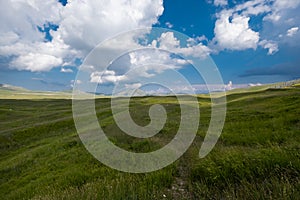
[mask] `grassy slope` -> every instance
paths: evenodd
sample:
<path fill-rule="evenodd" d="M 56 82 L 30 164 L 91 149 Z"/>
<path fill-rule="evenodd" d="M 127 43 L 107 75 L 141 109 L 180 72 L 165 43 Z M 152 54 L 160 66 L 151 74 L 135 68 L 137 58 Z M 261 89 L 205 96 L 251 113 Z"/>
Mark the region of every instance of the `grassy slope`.
<path fill-rule="evenodd" d="M 197 158 L 200 146 L 209 122 L 210 116 L 207 98 L 199 98 L 201 109 L 201 121 L 199 130 L 196 140 L 186 154 L 174 164 L 162 170 L 147 174 L 129 174 L 116 171 L 104 166 L 92 157 L 84 148 L 76 133 L 72 117 L 71 100 L 0 100 L 0 195 L 6 199 L 123 199 L 162 199 L 164 195 L 169 199 L 207 199 L 211 198 L 244 199 L 259 199 L 269 198 L 298 199 L 300 195 L 300 89 L 271 89 L 264 91 L 256 91 L 245 93 L 236 93 L 228 96 L 228 109 L 225 127 L 218 143 L 212 152 L 204 159 Z M 177 130 L 180 111 L 175 98 L 171 97 L 148 97 L 146 98 L 134 98 L 131 103 L 131 109 L 134 120 L 139 124 L 144 125 L 149 122 L 147 114 L 148 106 L 154 103 L 161 103 L 167 108 L 169 120 L 163 130 L 156 137 L 146 140 L 134 139 L 123 134 L 113 122 L 110 110 L 106 108 L 109 104 L 109 99 L 97 99 L 98 119 L 113 141 L 120 146 L 131 151 L 146 152 L 157 149 L 172 139 Z"/>

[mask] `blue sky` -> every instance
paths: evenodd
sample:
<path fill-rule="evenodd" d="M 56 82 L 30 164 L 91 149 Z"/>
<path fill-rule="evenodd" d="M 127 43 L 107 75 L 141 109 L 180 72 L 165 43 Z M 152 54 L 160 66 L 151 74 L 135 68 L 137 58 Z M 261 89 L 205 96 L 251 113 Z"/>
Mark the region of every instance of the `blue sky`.
<path fill-rule="evenodd" d="M 0 83 L 10 84 L 36 90 L 71 90 L 79 68 L 87 55 L 97 44 L 122 32 L 145 27 L 157 27 L 168 28 L 185 34 L 194 39 L 194 47 L 201 46 L 213 60 L 220 71 L 225 83 L 231 81 L 235 84 L 264 83 L 283 81 L 300 78 L 299 56 L 300 52 L 300 0 L 207 0 L 152 0 L 139 0 L 135 1 L 125 0 L 117 0 L 113 1 L 105 0 L 75 0 L 71 1 L 61 0 L 57 1 L 53 0 L 40 1 L 39 0 L 1 1 L 0 19 Z M 121 77 L 117 71 L 107 73 L 110 81 Z M 168 33 L 164 39 L 164 43 L 177 40 Z M 191 48 L 193 55 L 201 54 L 197 48 Z M 182 52 L 182 47 L 172 47 L 171 50 Z M 187 71 L 191 80 L 195 79 L 192 72 Z M 124 57 L 118 69 L 127 61 Z M 167 64 L 176 65 L 169 60 Z"/>

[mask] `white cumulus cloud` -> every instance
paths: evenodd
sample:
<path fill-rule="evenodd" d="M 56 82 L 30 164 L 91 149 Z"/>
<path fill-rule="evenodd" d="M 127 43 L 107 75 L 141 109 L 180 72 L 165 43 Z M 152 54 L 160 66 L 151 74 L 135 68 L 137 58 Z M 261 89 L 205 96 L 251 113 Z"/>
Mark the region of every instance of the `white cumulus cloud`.
<path fill-rule="evenodd" d="M 214 0 L 214 5 L 217 6 L 226 6 L 228 4 L 228 0 Z"/>
<path fill-rule="evenodd" d="M 294 27 L 290 28 L 287 32 L 287 36 L 289 37 L 292 37 L 298 32 L 299 28 L 300 27 Z"/>
<path fill-rule="evenodd" d="M 217 44 L 221 49 L 238 50 L 252 49 L 256 49 L 260 38 L 259 33 L 252 30 L 249 26 L 249 22 L 250 18 L 240 15 L 235 14 L 232 19 L 233 20 L 230 20 L 231 14 L 230 12 L 225 12 L 221 13 L 220 17 L 216 22 L 214 31 L 215 33 L 215 37 L 214 39 Z"/>
<path fill-rule="evenodd" d="M 217 52 L 221 51 L 225 49 L 232 50 L 256 49 L 258 45 L 265 49 L 268 49 L 268 55 L 272 55 L 279 51 L 280 44 L 287 44 L 294 45 L 298 42 L 295 36 L 293 37 L 298 31 L 297 27 L 299 27 L 299 18 L 297 13 L 299 13 L 300 0 L 296 0 L 292 1 L 288 0 L 251 0 L 240 3 L 238 1 L 234 2 L 236 5 L 230 8 L 223 8 L 220 12 L 216 14 L 217 19 L 216 21 L 214 30 L 215 36 L 211 42 L 209 47 Z M 249 22 L 253 19 L 258 20 L 257 16 L 262 16 L 261 24 L 257 23 L 252 27 Z M 283 35 L 287 35 L 290 39 L 289 40 L 283 37 Z M 286 32 L 288 27 L 292 27 Z M 276 36 L 280 35 L 280 37 Z"/>
<path fill-rule="evenodd" d="M 174 25 L 169 22 L 166 22 L 165 24 L 168 28 L 172 29 L 170 28 L 173 28 Z"/>
<path fill-rule="evenodd" d="M 54 56 L 50 55 L 35 53 L 27 53 L 29 54 L 21 55 L 14 60 L 13 61 L 11 64 L 11 68 L 15 68 L 16 65 L 17 67 L 18 65 L 17 69 L 23 68 L 22 69 L 31 71 L 33 72 L 46 71 L 50 70 L 53 66 L 57 66 L 63 64 L 63 62 L 61 58 L 58 58 Z"/>
<path fill-rule="evenodd" d="M 279 51 L 278 44 L 276 42 L 272 41 L 263 40 L 258 44 L 261 46 L 265 49 L 268 49 L 268 55 L 272 55 Z"/>
<path fill-rule="evenodd" d="M 52 0 L 16 0 L 12 1 L 1 1 L 0 14 L 0 56 L 9 57 L 13 57 L 10 63 L 9 67 L 20 70 L 41 71 L 48 71 L 55 67 L 74 62 L 75 58 L 83 59 L 90 50 L 95 47 L 98 43 L 123 31 L 144 27 L 149 27 L 156 23 L 159 17 L 163 12 L 163 4 L 162 0 L 140 0 L 136 1 L 128 0 L 69 0 L 67 5 L 63 6 L 58 1 Z M 51 30 L 52 41 L 45 41 L 45 33 L 40 31 L 44 27 L 53 24 L 58 26 L 57 30 Z"/>
<path fill-rule="evenodd" d="M 122 80 L 126 79 L 126 76 L 122 75 L 116 75 L 116 72 L 111 70 L 106 70 L 101 72 L 97 71 L 93 72 L 90 76 L 91 80 L 90 81 L 94 83 L 104 84 L 105 83 L 115 83 Z"/>
<path fill-rule="evenodd" d="M 72 73 L 74 71 L 72 69 L 68 68 L 61 68 L 61 72 L 66 73 Z"/>
<path fill-rule="evenodd" d="M 287 12 L 289 12 L 289 10 L 297 8 L 300 4 L 300 0 L 273 0 L 273 4 L 271 8 L 271 12 L 263 19 L 271 21 L 275 23 L 278 23 L 286 13 Z"/>
<path fill-rule="evenodd" d="M 180 41 L 175 37 L 173 32 L 165 32 L 167 33 L 162 33 L 160 37 L 157 41 L 154 42 L 154 45 L 160 48 L 171 52 L 174 53 L 180 54 L 186 57 L 193 56 L 191 57 L 202 58 L 206 58 L 212 51 L 211 49 L 198 40 L 198 38 L 194 39 L 190 39 L 186 42 L 188 42 L 188 46 L 186 47 L 181 47 L 180 45 Z"/>

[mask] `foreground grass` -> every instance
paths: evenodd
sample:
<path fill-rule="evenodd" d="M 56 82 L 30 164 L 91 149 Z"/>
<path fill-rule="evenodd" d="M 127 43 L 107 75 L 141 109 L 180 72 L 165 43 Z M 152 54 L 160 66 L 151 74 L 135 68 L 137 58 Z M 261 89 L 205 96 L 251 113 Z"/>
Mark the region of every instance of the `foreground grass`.
<path fill-rule="evenodd" d="M 271 90 L 232 94 L 228 96 L 228 109 L 225 127 L 219 141 L 213 151 L 205 159 L 198 159 L 199 149 L 206 132 L 210 118 L 209 98 L 199 98 L 201 117 L 197 138 L 189 150 L 177 162 L 159 171 L 146 174 L 129 174 L 116 171 L 103 165 L 92 157 L 85 149 L 76 133 L 72 117 L 71 100 L 0 100 L 0 192 L 2 199 L 267 199 L 300 199 L 300 89 L 289 89 Z M 119 146 L 132 152 L 148 152 L 158 149 L 167 143 L 173 138 L 177 131 L 180 117 L 180 109 L 174 97 L 148 97 L 131 99 L 131 114 L 136 123 L 142 125 L 149 123 L 148 109 L 151 104 L 158 103 L 164 105 L 168 114 L 168 120 L 163 130 L 156 136 L 147 140 L 133 138 L 123 133 L 114 123 L 109 106 L 109 99 L 99 99 L 95 102 L 100 123 L 112 141 Z"/>

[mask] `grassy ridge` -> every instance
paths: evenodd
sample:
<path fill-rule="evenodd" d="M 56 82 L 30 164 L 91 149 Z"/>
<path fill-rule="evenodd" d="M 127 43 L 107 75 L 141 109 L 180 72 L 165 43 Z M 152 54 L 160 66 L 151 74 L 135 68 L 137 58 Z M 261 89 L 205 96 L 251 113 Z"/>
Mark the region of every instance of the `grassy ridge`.
<path fill-rule="evenodd" d="M 300 88 L 291 89 L 270 89 L 263 91 L 256 91 L 245 93 L 236 93 L 228 96 L 228 109 L 225 126 L 220 139 L 213 151 L 205 159 L 198 159 L 198 153 L 209 123 L 210 117 L 209 99 L 199 97 L 201 120 L 198 133 L 195 141 L 188 151 L 175 163 L 162 170 L 146 174 L 129 174 L 116 171 L 105 166 L 93 158 L 86 150 L 77 135 L 72 117 L 71 100 L 0 100 L 0 195 L 6 199 L 222 199 L 263 199 L 267 198 L 282 199 L 300 199 Z M 96 108 L 100 122 L 109 137 L 116 145 L 133 152 L 148 152 L 159 148 L 169 142 L 176 134 L 180 117 L 180 111 L 178 103 L 174 97 L 148 97 L 146 98 L 132 98 L 130 106 L 131 114 L 136 123 L 142 125 L 149 123 L 148 109 L 151 104 L 159 103 L 166 107 L 168 115 L 168 120 L 163 130 L 153 138 L 145 139 L 138 139 L 130 137 L 121 131 L 114 122 L 109 108 L 109 99 L 96 99 Z"/>

